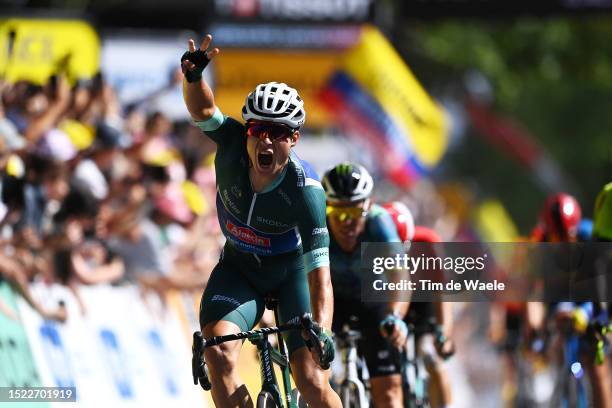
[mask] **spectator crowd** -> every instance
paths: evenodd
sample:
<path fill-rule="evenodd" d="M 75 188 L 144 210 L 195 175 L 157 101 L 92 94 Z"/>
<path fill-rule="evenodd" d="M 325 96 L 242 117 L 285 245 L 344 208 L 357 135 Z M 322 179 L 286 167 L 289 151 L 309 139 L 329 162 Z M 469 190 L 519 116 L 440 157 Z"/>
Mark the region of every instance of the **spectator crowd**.
<path fill-rule="evenodd" d="M 155 100 L 165 89 L 180 86 L 182 76 L 179 70 L 160 91 L 127 106 L 119 102 L 115 91 L 100 74 L 89 80 L 70 81 L 65 75 L 53 75 L 44 86 L 22 81 L 14 83 L 0 82 L 0 247 L 0 281 L 7 281 L 42 317 L 62 321 L 67 318 L 65 306 L 61 303 L 54 308 L 43 307 L 31 293 L 30 284 L 35 281 L 66 285 L 75 296 L 83 313 L 87 314 L 86 305 L 78 291 L 81 285 L 138 283 L 145 294 L 153 290 L 163 300 L 168 289 L 200 289 L 204 287 L 223 244 L 215 213 L 214 145 L 187 121 L 172 121 L 164 112 L 155 110 Z M 10 315 L 10 309 L 0 300 L 0 311 Z"/>

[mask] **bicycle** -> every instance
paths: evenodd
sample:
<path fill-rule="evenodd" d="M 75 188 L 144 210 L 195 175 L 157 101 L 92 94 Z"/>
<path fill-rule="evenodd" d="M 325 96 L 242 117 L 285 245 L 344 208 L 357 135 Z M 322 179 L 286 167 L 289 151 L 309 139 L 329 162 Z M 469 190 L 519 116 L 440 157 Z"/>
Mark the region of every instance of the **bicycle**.
<path fill-rule="evenodd" d="M 555 390 L 556 400 L 552 402 L 557 406 L 565 408 L 573 407 L 578 408 L 586 408 L 592 406 L 592 396 L 589 382 L 585 374 L 585 369 L 579 359 L 582 345 L 587 341 L 593 341 L 595 346 L 595 364 L 603 364 L 609 347 L 609 342 L 606 335 L 612 330 L 612 325 L 608 324 L 601 324 L 597 322 L 588 328 L 588 334 L 594 337 L 589 340 L 581 339 L 580 335 L 568 324 L 561 328 L 562 335 L 564 336 L 563 347 L 563 362 L 555 386 Z"/>
<path fill-rule="evenodd" d="M 418 357 L 418 347 L 415 330 L 415 325 L 411 323 L 407 323 L 408 331 L 405 350 L 401 353 L 402 359 L 402 381 L 404 400 L 404 406 L 407 408 L 426 408 L 430 407 L 428 392 L 428 378 L 424 360 Z"/>
<path fill-rule="evenodd" d="M 513 400 L 513 406 L 520 408 L 527 407 L 531 408 L 544 407 L 550 396 L 552 389 L 548 386 L 551 382 L 551 371 L 544 361 L 544 354 L 548 347 L 548 339 L 544 332 L 535 332 L 528 338 L 523 338 L 519 340 L 519 344 L 512 354 L 516 371 L 516 378 L 517 386 L 516 393 Z"/>
<path fill-rule="evenodd" d="M 575 332 L 565 331 L 565 339 L 563 342 L 563 359 L 557 379 L 555 387 L 555 394 L 559 400 L 555 404 L 560 407 L 565 407 L 588 408 L 590 399 L 588 385 L 585 376 L 585 371 L 579 359 L 580 345 L 580 338 Z"/>
<path fill-rule="evenodd" d="M 308 342 L 314 347 L 317 354 L 322 357 L 322 350 L 317 337 L 321 330 L 308 313 L 300 317 L 300 323 L 288 323 L 280 326 L 263 328 L 227 335 L 204 339 L 200 331 L 194 332 L 192 350 L 192 373 L 194 385 L 200 385 L 205 391 L 210 391 L 212 385 L 209 379 L 208 369 L 204 357 L 204 349 L 210 347 L 222 344 L 226 342 L 247 339 L 257 348 L 260 363 L 262 386 L 256 401 L 256 408 L 307 408 L 308 406 L 299 393 L 298 389 L 291 389 L 290 374 L 290 368 L 287 349 L 283 339 L 281 333 L 290 330 L 305 330 L 308 334 Z M 283 380 L 283 392 L 279 387 L 273 364 L 279 365 Z M 266 299 L 266 307 L 274 310 L 275 321 L 278 321 L 278 314 L 274 302 Z M 272 334 L 277 334 L 277 348 L 272 347 L 267 338 Z"/>
<path fill-rule="evenodd" d="M 336 335 L 339 349 L 342 350 L 342 355 L 344 367 L 344 377 L 338 389 L 338 393 L 341 399 L 343 408 L 370 408 L 367 387 L 360 379 L 359 370 L 359 360 L 357 343 L 361 338 L 361 333 L 356 330 L 352 330 L 349 325 L 345 325 L 340 333 Z"/>
<path fill-rule="evenodd" d="M 411 322 L 407 324 L 408 332 L 405 349 L 401 352 L 402 384 L 404 399 L 404 406 L 407 408 L 429 408 L 431 405 L 428 392 L 428 385 L 429 375 L 426 368 L 429 364 L 434 364 L 433 357 L 426 355 L 420 356 L 418 350 L 418 338 L 425 334 L 434 334 L 436 338 L 440 338 L 439 328 L 434 319 L 428 319 L 427 321 L 416 324 Z M 454 354 L 454 348 L 450 353 L 441 357 L 446 359 Z M 387 325 L 385 328 L 389 334 L 392 330 L 392 326 Z"/>

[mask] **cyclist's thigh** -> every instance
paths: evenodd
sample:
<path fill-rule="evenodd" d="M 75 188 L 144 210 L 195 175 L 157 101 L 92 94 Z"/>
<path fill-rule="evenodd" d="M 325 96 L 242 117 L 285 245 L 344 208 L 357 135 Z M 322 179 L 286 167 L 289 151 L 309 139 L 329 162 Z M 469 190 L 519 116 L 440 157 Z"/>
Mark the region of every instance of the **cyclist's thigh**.
<path fill-rule="evenodd" d="M 362 343 L 363 354 L 365 359 L 370 377 L 386 376 L 401 373 L 401 361 L 399 352 L 380 334 L 379 324 L 381 319 L 379 309 L 364 308 L 361 317 L 361 325 L 363 334 Z"/>
<path fill-rule="evenodd" d="M 294 264 L 295 272 L 291 273 L 281 284 L 278 289 L 278 304 L 279 324 L 284 324 L 293 319 L 298 318 L 305 313 L 311 313 L 310 294 L 309 287 L 306 273 L 303 268 L 301 259 Z M 290 356 L 298 349 L 305 345 L 299 330 L 292 330 L 294 331 L 285 332 L 283 336 L 287 344 L 288 351 Z"/>
<path fill-rule="evenodd" d="M 234 323 L 243 331 L 251 330 L 259 320 L 264 310 L 264 300 L 231 262 L 221 260 L 215 267 L 205 290 L 202 296 L 200 308 L 200 325 L 203 329 L 209 323 L 222 320 Z"/>
<path fill-rule="evenodd" d="M 340 333 L 344 325 L 348 324 L 350 328 L 359 327 L 358 324 L 351 322 L 351 317 L 361 318 L 361 304 L 360 300 L 351 299 L 339 296 L 334 293 L 334 310 L 332 328 L 333 333 Z"/>

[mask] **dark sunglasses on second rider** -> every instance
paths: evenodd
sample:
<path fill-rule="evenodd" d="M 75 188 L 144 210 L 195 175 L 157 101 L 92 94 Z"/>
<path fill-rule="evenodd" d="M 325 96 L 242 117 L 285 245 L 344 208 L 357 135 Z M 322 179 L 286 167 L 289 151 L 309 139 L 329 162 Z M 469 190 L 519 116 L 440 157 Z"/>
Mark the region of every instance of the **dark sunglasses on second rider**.
<path fill-rule="evenodd" d="M 248 136 L 252 137 L 256 137 L 259 139 L 264 139 L 267 137 L 273 141 L 291 137 L 296 130 L 287 126 L 279 124 L 265 123 L 247 123 L 247 127 L 246 132 Z"/>

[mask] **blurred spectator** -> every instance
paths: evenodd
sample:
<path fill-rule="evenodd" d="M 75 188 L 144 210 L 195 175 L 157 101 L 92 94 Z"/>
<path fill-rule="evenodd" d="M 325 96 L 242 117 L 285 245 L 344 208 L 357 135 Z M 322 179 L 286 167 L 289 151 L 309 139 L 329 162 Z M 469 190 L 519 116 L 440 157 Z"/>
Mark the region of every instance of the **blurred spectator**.
<path fill-rule="evenodd" d="M 106 174 L 110 175 L 114 160 L 120 150 L 122 135 L 120 131 L 105 123 L 99 123 L 96 129 L 96 135 L 92 146 L 89 147 L 84 159 L 80 160 L 75 169 L 73 177 L 73 182 L 93 195 L 96 199 L 101 200 L 106 199 L 109 193 L 109 188 Z"/>
<path fill-rule="evenodd" d="M 55 279 L 61 283 L 69 287 L 75 296 L 83 312 L 85 312 L 84 302 L 79 292 L 77 284 L 85 284 L 112 283 L 122 278 L 124 271 L 123 263 L 120 258 L 113 256 L 95 236 L 95 221 L 98 211 L 98 204 L 95 197 L 89 192 L 74 186 L 64 200 L 60 209 L 54 217 L 56 249 L 53 255 L 53 266 Z"/>

